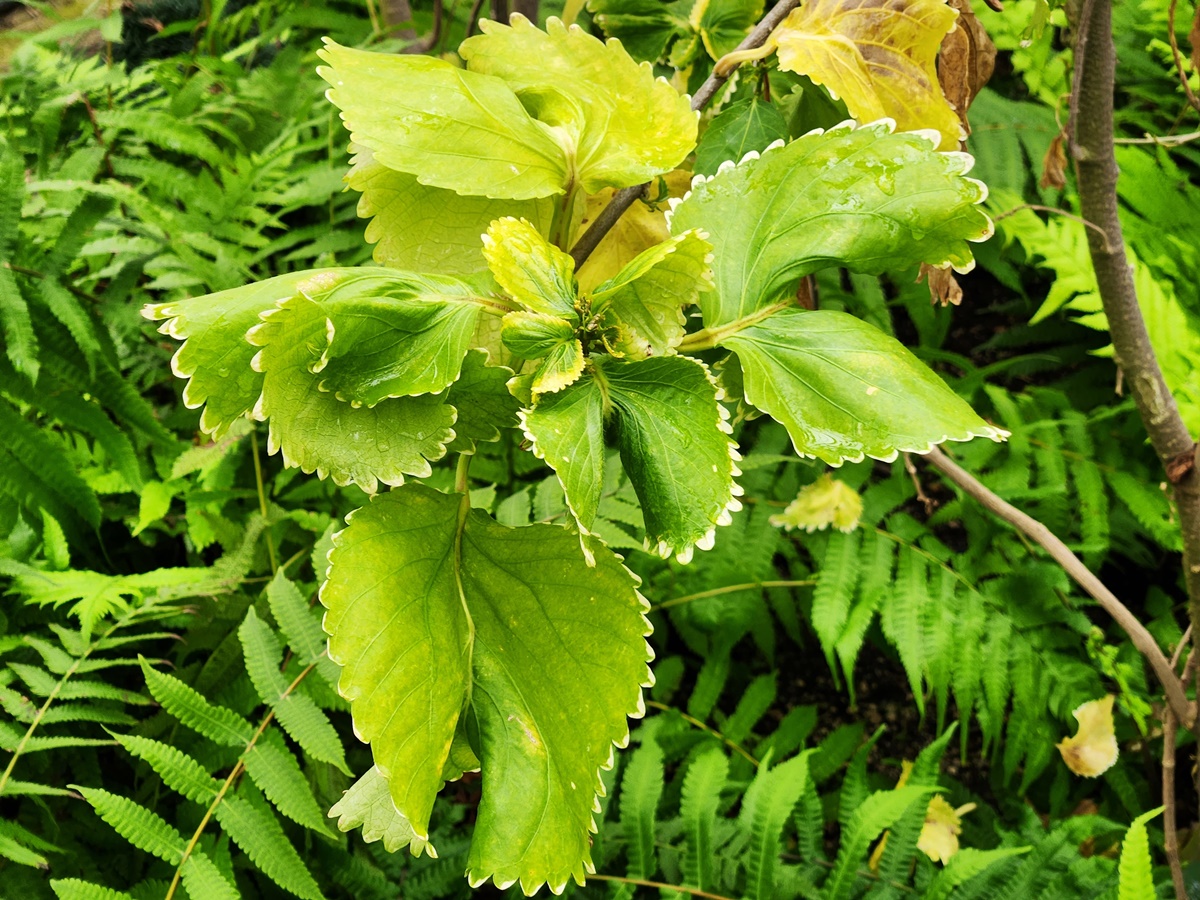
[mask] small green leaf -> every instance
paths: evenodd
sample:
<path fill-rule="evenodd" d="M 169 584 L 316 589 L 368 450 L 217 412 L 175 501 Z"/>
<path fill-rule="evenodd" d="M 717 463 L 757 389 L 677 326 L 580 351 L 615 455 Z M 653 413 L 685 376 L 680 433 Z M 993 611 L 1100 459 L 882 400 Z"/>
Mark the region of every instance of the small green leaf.
<path fill-rule="evenodd" d="M 585 359 L 581 342 L 576 339 L 554 346 L 533 373 L 531 388 L 534 395 L 558 392 L 576 382 L 584 371 Z"/>
<path fill-rule="evenodd" d="M 972 161 L 966 154 L 934 152 L 925 136 L 915 133 L 891 134 L 886 122 L 855 128 L 843 126 L 799 138 L 788 145 L 753 154 L 706 180 L 696 179 L 689 195 L 675 206 L 670 224 L 675 235 L 696 227 L 707 231 L 713 244 L 716 290 L 700 298 L 705 325 L 711 329 L 733 322 L 785 297 L 805 274 L 833 265 L 872 274 L 925 262 L 934 265 L 950 263 L 959 271 L 968 271 L 975 264 L 967 242 L 985 239 L 993 232 L 990 220 L 977 206 L 987 195 L 983 184 L 963 176 Z"/>
<path fill-rule="evenodd" d="M 199 693 L 176 677 L 159 672 L 142 659 L 142 668 L 148 690 L 163 708 L 186 726 L 221 745 L 244 748 L 253 737 L 254 730 L 248 722 L 229 709 L 211 704 Z"/>
<path fill-rule="evenodd" d="M 963 441 L 979 436 L 1001 441 L 1008 433 L 987 424 L 933 372 L 896 340 L 845 312 L 784 309 L 722 341 L 737 354 L 742 368 L 746 401 L 786 425 L 797 453 L 837 465 L 845 461 L 860 461 L 866 456 L 890 462 L 901 452 L 923 453 L 946 440 Z"/>
<path fill-rule="evenodd" d="M 371 408 L 358 408 L 316 389 L 314 374 L 327 356 L 334 327 L 320 305 L 300 295 L 283 302 L 250 335 L 250 340 L 262 350 L 254 357 L 255 368 L 263 373 L 262 395 L 253 412 L 256 418 L 269 421 L 268 451 L 282 453 L 285 464 L 332 479 L 339 484 L 354 482 L 370 493 L 381 483 L 392 485 L 402 484 L 406 475 L 427 476 L 431 471 L 428 461 L 440 459 L 453 435 L 454 411 L 436 394 L 383 400 Z"/>
<path fill-rule="evenodd" d="M 575 328 L 571 323 L 557 316 L 544 313 L 517 311 L 505 315 L 503 321 L 502 339 L 507 347 L 517 356 L 528 359 L 539 359 L 548 355 L 560 345 L 575 342 Z"/>
<path fill-rule="evenodd" d="M 372 742 L 377 767 L 388 775 L 391 797 L 418 837 L 427 834 L 428 812 L 446 771 L 460 717 L 466 709 L 478 725 L 477 751 L 483 775 L 483 795 L 468 862 L 468 877 L 475 886 L 490 878 L 505 887 L 518 881 L 528 894 L 547 881 L 557 892 L 571 876 L 581 883 L 590 861 L 588 834 L 601 767 L 612 765 L 612 743 L 628 739 L 626 715 L 641 712 L 639 684 L 648 681 L 645 607 L 620 559 L 600 547 L 593 568 L 586 565 L 576 535 L 556 526 L 504 527 L 470 505 L 466 496 L 441 494 L 417 484 L 379 496 L 354 515 L 335 543 L 330 574 L 322 593 L 332 656 L 345 665 L 340 689 L 351 701 L 356 731 Z M 562 663 L 547 668 L 551 655 Z"/>
<path fill-rule="evenodd" d="M 632 360 L 665 355 L 673 351 L 683 338 L 685 327 L 684 308 L 695 303 L 700 293 L 711 289 L 711 247 L 703 232 L 685 233 L 648 249 L 631 261 L 613 278 L 598 286 L 592 294 L 592 313 L 601 315 L 602 326 L 616 331 L 616 339 L 610 342 L 610 347 L 616 354 Z"/>
<path fill-rule="evenodd" d="M 1137 817 L 1130 826 L 1122 843 L 1119 867 L 1119 885 L 1118 896 L 1119 900 L 1154 900 L 1158 895 L 1155 889 L 1146 823 L 1160 814 L 1164 809 L 1160 807 Z"/>
<path fill-rule="evenodd" d="M 157 814 L 127 798 L 101 789 L 72 785 L 95 810 L 98 815 L 134 846 L 173 865 L 177 865 L 182 861 L 186 843 L 182 835 Z"/>
<path fill-rule="evenodd" d="M 563 143 L 570 148 L 574 178 L 586 193 L 638 184 L 677 168 L 694 146 L 697 132 L 697 116 L 690 108 L 689 100 L 662 79 L 656 79 L 651 65 L 635 63 L 619 42 L 603 42 L 574 25 L 569 28 L 552 16 L 543 32 L 521 15 L 514 15 L 509 25 L 483 20 L 480 34 L 463 42 L 458 51 L 472 71 L 500 77 L 529 104 L 542 107 L 542 123 L 564 133 Z"/>
<path fill-rule="evenodd" d="M 149 764 L 168 787 L 194 802 L 208 804 L 216 797 L 221 785 L 195 759 L 173 746 L 134 734 L 113 736 L 126 751 Z"/>
<path fill-rule="evenodd" d="M 515 92 L 502 79 L 459 68 L 436 57 L 370 52 L 343 47 L 328 39 L 318 55 L 330 65 L 317 68 L 318 74 L 332 85 L 326 96 L 340 109 L 353 143 L 369 148 L 378 162 L 387 168 L 416 175 L 421 183 L 470 195 L 518 200 L 561 194 L 567 181 L 568 159 L 549 131 L 528 113 Z"/>
<path fill-rule="evenodd" d="M 382 839 L 384 848 L 391 854 L 407 846 L 412 855 L 419 857 L 423 851 L 433 858 L 437 855 L 432 845 L 417 836 L 408 820 L 396 808 L 389 792 L 388 781 L 377 767 L 372 767 L 347 790 L 341 799 L 328 811 L 331 817 L 338 816 L 338 829 L 346 833 L 361 825 L 363 840 L 369 843 Z"/>
<path fill-rule="evenodd" d="M 494 220 L 507 216 L 522 218 L 532 223 L 540 234 L 548 233 L 555 203 L 549 198 L 518 201 L 461 195 L 453 191 L 422 184 L 415 175 L 390 169 L 378 162 L 367 147 L 355 147 L 353 165 L 346 179 L 349 188 L 362 193 L 358 206 L 358 216 L 372 219 L 366 229 L 365 240 L 375 244 L 374 259 L 379 265 L 415 272 L 436 272 L 446 275 L 471 275 L 486 270 L 480 237 Z"/>
<path fill-rule="evenodd" d="M 577 384 L 560 393 L 541 396 L 532 410 L 524 411 L 522 425 L 535 450 L 560 476 L 569 506 L 581 529 L 588 532 L 594 524 L 603 487 L 604 432 L 607 424 L 620 450 L 622 462 L 641 504 L 646 526 L 646 542 L 665 558 L 674 554 L 684 563 L 691 559 L 693 547 L 712 548 L 716 526 L 730 521 L 730 512 L 740 508 L 739 489 L 734 483 L 736 453 L 728 437 L 727 413 L 718 402 L 719 392 L 703 364 L 686 357 L 670 356 L 630 363 L 594 358 L 592 368 Z"/>
<path fill-rule="evenodd" d="M 788 123 L 777 106 L 755 97 L 730 104 L 715 116 L 700 139 L 696 151 L 695 173 L 707 176 L 715 174 L 722 163 L 728 161 L 739 162 L 751 151 L 761 152 L 776 141 L 789 138 Z"/>
<path fill-rule="evenodd" d="M 578 291 L 574 275 L 574 262 L 570 256 L 548 242 L 529 222 L 509 217 L 493 222 L 483 236 L 483 254 L 494 277 L 501 288 L 530 310 L 552 316 L 563 317 L 577 323 L 576 299 Z"/>
<path fill-rule="evenodd" d="M 57 879 L 50 881 L 50 885 L 58 900 L 134 900 L 130 894 L 110 889 L 76 879 Z"/>

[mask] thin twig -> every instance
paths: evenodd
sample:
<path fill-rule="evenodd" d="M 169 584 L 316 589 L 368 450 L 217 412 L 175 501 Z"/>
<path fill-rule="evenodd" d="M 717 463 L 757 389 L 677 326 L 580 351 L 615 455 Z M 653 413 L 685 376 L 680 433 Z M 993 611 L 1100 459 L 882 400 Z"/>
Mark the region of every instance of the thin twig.
<path fill-rule="evenodd" d="M 1105 243 L 1106 251 L 1111 253 L 1112 249 L 1108 242 L 1108 237 L 1100 226 L 1081 217 L 1059 208 L 1036 204 L 1021 204 L 994 216 L 993 221 L 999 221 L 1012 216 L 1019 212 L 1027 210 L 1039 211 L 1058 215 L 1067 218 L 1095 231 Z"/>
<path fill-rule="evenodd" d="M 1192 90 L 1186 73 L 1184 69 L 1182 56 L 1178 45 L 1175 24 L 1177 0 L 1170 0 L 1168 11 L 1168 37 L 1174 60 L 1176 71 L 1188 102 L 1195 110 L 1200 111 L 1200 100 Z"/>
<path fill-rule="evenodd" d="M 1168 702 L 1181 722 L 1190 729 L 1196 720 L 1195 711 L 1186 694 L 1183 681 L 1178 677 L 1166 656 L 1146 627 L 1084 564 L 1068 547 L 1043 524 L 1003 500 L 937 448 L 933 448 L 925 458 L 945 476 L 993 514 L 1017 528 L 1045 550 L 1080 586 L 1100 604 L 1126 633 L 1135 647 L 1147 661 L 1162 685 Z"/>
<path fill-rule="evenodd" d="M 719 731 L 706 724 L 700 720 L 672 706 L 655 701 L 646 701 L 645 706 L 663 711 L 673 711 L 680 715 L 682 719 L 697 728 L 717 738 L 736 752 L 748 760 L 756 767 L 760 766 L 760 761 L 737 743 L 727 738 Z"/>
<path fill-rule="evenodd" d="M 1164 850 L 1167 857 L 1177 900 L 1188 900 L 1186 886 L 1179 853 L 1175 782 L 1176 763 L 1177 721 L 1172 709 L 1168 706 L 1163 713 L 1162 801 L 1164 809 Z M 1189 633 L 1185 633 L 1171 661 L 1172 671 L 1177 664 L 1181 652 L 1188 643 Z M 1196 660 L 1194 651 L 1189 654 L 1183 677 L 1184 683 L 1189 679 Z"/>
<path fill-rule="evenodd" d="M 711 900 L 731 900 L 731 898 L 690 887 L 622 876 L 591 874 L 586 877 L 591 880 L 607 881 L 686 893 L 696 897 L 707 898 Z"/>
<path fill-rule="evenodd" d="M 1114 143 L 1123 145 L 1154 144 L 1169 147 L 1185 144 L 1200 139 L 1200 131 L 1177 135 L 1153 135 L 1147 132 L 1142 138 L 1115 138 Z"/>
<path fill-rule="evenodd" d="M 920 480 L 919 474 L 912 459 L 912 453 L 902 453 L 904 468 L 909 475 L 915 489 L 917 498 L 923 505 L 927 516 L 932 514 L 935 505 L 933 500 L 925 493 Z"/>
<path fill-rule="evenodd" d="M 578 270 L 614 226 L 623 213 L 630 208 L 651 183 L 647 182 L 618 191 L 572 248 L 571 255 Z M 789 13 L 800 4 L 800 0 L 780 0 L 776 4 L 741 43 L 734 52 L 759 48 Z M 714 71 L 692 97 L 691 107 L 694 112 L 704 108 L 737 68 L 736 64 L 726 73 L 719 75 Z"/>
<path fill-rule="evenodd" d="M 444 12 L 444 0 L 434 0 L 434 16 L 432 30 L 427 36 L 406 47 L 403 52 L 407 54 L 425 54 L 437 45 L 442 35 Z"/>
<path fill-rule="evenodd" d="M 477 25 L 480 13 L 482 8 L 483 0 L 474 0 L 474 1 L 468 14 L 466 31 L 465 36 L 467 38 L 471 37 Z"/>
<path fill-rule="evenodd" d="M 777 581 L 761 581 L 742 583 L 725 586 L 675 598 L 654 605 L 653 610 L 659 611 L 699 600 L 731 593 L 759 588 L 776 588 L 812 586 L 816 584 L 816 580 L 779 580 Z"/>
<path fill-rule="evenodd" d="M 265 523 L 264 528 L 270 566 L 273 574 L 278 570 L 274 541 L 270 528 L 268 506 L 265 491 L 264 482 L 256 431 L 251 431 L 252 452 L 260 511 Z"/>

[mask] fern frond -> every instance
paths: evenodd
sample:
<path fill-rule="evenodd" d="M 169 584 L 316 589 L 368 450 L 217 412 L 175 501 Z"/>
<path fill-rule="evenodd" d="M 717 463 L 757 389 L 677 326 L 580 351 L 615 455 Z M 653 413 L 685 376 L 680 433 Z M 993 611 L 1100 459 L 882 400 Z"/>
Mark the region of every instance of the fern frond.
<path fill-rule="evenodd" d="M 1118 900 L 1155 900 L 1157 895 L 1154 884 L 1146 823 L 1160 814 L 1164 809 L 1160 807 L 1136 817 L 1127 832 L 1122 843 L 1119 867 L 1119 883 Z"/>
<path fill-rule="evenodd" d="M 848 766 L 839 794 L 838 819 L 843 828 L 848 827 L 854 813 L 870 793 L 867 772 L 867 763 L 870 752 L 885 730 L 881 725 L 855 752 Z"/>
<path fill-rule="evenodd" d="M 88 722 L 109 725 L 134 725 L 137 721 L 118 707 L 97 706 L 85 703 L 56 703 L 46 711 L 41 718 L 42 725 L 70 722 Z"/>
<path fill-rule="evenodd" d="M 198 849 L 193 849 L 192 853 L 180 868 L 183 884 L 190 897 L 208 900 L 241 900 L 241 894 L 227 879 L 213 861 Z"/>
<path fill-rule="evenodd" d="M 714 854 L 713 837 L 716 825 L 721 792 L 725 786 L 729 770 L 729 760 L 719 745 L 709 745 L 707 749 L 695 756 L 689 764 L 683 779 L 680 802 L 680 815 L 686 842 L 681 866 L 684 884 L 711 891 L 714 886 Z"/>
<path fill-rule="evenodd" d="M 8 267 L 0 266 L 0 325 L 4 337 L 6 354 L 14 369 L 33 382 L 37 380 L 41 366 L 39 359 L 39 343 L 34 328 L 28 303 L 22 294 L 18 284 Z"/>
<path fill-rule="evenodd" d="M 102 350 L 94 322 L 78 299 L 55 278 L 45 277 L 38 284 L 38 295 L 45 306 L 50 312 L 67 330 L 78 346 L 90 370 L 94 372 L 95 361 Z"/>
<path fill-rule="evenodd" d="M 275 576 L 267 587 L 267 598 L 273 615 L 297 659 L 302 665 L 306 665 L 323 656 L 327 646 L 327 639 L 316 616 L 304 600 L 295 584 L 287 578 L 281 570 Z M 328 560 L 316 560 L 314 550 L 314 566 L 328 567 Z"/>
<path fill-rule="evenodd" d="M 248 722 L 231 710 L 211 704 L 201 695 L 179 679 L 153 669 L 146 660 L 139 657 L 148 689 L 156 701 L 169 713 L 186 726 L 215 742 L 227 746 L 243 748 L 252 740 L 255 731 Z"/>
<path fill-rule="evenodd" d="M 836 680 L 838 676 L 838 669 L 835 664 L 836 645 L 846 625 L 861 568 L 859 545 L 859 535 L 856 531 L 848 533 L 834 532 L 829 537 L 817 584 L 814 590 L 811 620 L 826 657 L 827 663 Z"/>
<path fill-rule="evenodd" d="M 21 417 L 6 402 L 0 402 L 0 432 L 5 435 L 4 450 L 30 473 L 43 504 L 62 525 L 80 519 L 93 529 L 99 526 L 101 513 L 98 499 L 60 447 L 35 426 Z"/>
<path fill-rule="evenodd" d="M 260 697 L 275 713 L 276 718 L 285 731 L 313 758 L 331 763 L 349 775 L 340 739 L 328 718 L 307 695 L 288 690 L 288 682 L 279 669 L 282 648 L 273 630 L 260 619 L 251 606 L 238 632 L 244 654 L 247 671 Z"/>
<path fill-rule="evenodd" d="M 928 599 L 929 568 L 926 560 L 911 549 L 905 548 L 899 552 L 895 586 L 887 604 L 883 608 L 881 614 L 881 626 L 885 635 L 898 651 L 910 684 L 918 710 L 924 716 L 924 700 L 923 681 L 926 659 L 926 636 L 923 626 L 923 611 Z"/>
<path fill-rule="evenodd" d="M 0 796 L 52 796 L 73 797 L 77 796 L 74 791 L 31 782 L 17 781 L 9 779 L 0 790 Z"/>
<path fill-rule="evenodd" d="M 946 900 L 958 886 L 984 872 L 993 865 L 1009 858 L 1029 852 L 1029 847 L 1017 847 L 988 850 L 980 850 L 972 848 L 963 848 L 951 858 L 943 870 L 936 875 L 925 894 L 925 900 Z"/>
<path fill-rule="evenodd" d="M 58 879 L 50 881 L 50 885 L 58 900 L 133 900 L 132 895 L 121 891 L 114 890 L 77 879 Z"/>
<path fill-rule="evenodd" d="M 775 673 L 760 676 L 752 681 L 735 708 L 723 725 L 721 729 L 726 739 L 735 744 L 740 744 L 750 735 L 751 731 L 767 712 L 775 701 L 777 693 L 776 678 Z"/>
<path fill-rule="evenodd" d="M 856 810 L 847 828 L 843 830 L 838 854 L 833 870 L 824 886 L 826 896 L 832 899 L 849 895 L 849 890 L 855 879 L 858 868 L 865 858 L 870 844 L 895 823 L 911 805 L 936 790 L 928 787 L 904 787 L 888 791 L 879 791 L 869 796 Z"/>
<path fill-rule="evenodd" d="M 112 735 L 127 752 L 147 763 L 168 787 L 190 800 L 199 803 L 211 803 L 216 797 L 220 788 L 220 782 L 210 776 L 205 768 L 181 750 L 168 744 L 136 735 L 119 735 Z"/>
<path fill-rule="evenodd" d="M 323 900 L 319 887 L 284 833 L 280 824 L 268 810 L 251 804 L 247 799 L 239 796 L 227 796 L 215 807 L 215 816 L 224 830 L 260 870 L 279 886 L 305 900 Z"/>
<path fill-rule="evenodd" d="M 331 834 L 325 818 L 295 757 L 275 731 L 269 728 L 241 759 L 252 781 L 284 816 L 309 829 L 325 835 Z"/>
<path fill-rule="evenodd" d="M 619 805 L 620 818 L 627 843 L 628 872 L 629 877 L 645 879 L 652 878 L 658 867 L 655 850 L 657 808 L 662 795 L 664 783 L 664 759 L 663 752 L 655 737 L 655 729 L 643 729 L 643 743 L 630 755 L 622 778 Z"/>
<path fill-rule="evenodd" d="M 157 814 L 129 799 L 101 789 L 72 785 L 93 808 L 100 817 L 130 843 L 136 847 L 177 867 L 183 858 L 186 842 L 182 835 Z"/>
<path fill-rule="evenodd" d="M 803 794 L 809 781 L 809 753 L 805 752 L 772 768 L 760 767 L 743 800 L 737 826 L 749 839 L 745 863 L 747 874 L 746 895 L 753 900 L 771 900 L 774 896 L 783 828 Z"/>

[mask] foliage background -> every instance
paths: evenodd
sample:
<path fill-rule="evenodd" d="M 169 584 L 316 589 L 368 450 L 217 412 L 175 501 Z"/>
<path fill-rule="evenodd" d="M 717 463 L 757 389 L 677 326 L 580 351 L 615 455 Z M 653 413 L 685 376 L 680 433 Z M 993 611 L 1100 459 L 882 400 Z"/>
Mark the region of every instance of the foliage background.
<path fill-rule="evenodd" d="M 466 779 L 440 800 L 433 819 L 439 860 L 389 853 L 321 816 L 372 763 L 305 637 L 331 529 L 365 495 L 283 469 L 249 427 L 207 445 L 169 370 L 170 345 L 137 315 L 143 304 L 224 289 L 301 267 L 366 263 L 354 195 L 342 192 L 346 138 L 313 70 L 320 36 L 393 50 L 403 42 L 377 33 L 379 11 L 354 3 L 275 2 L 211 4 L 208 23 L 179 2 L 105 15 L 102 4 L 6 47 L 0 175 L 0 286 L 6 355 L 0 363 L 0 572 L 9 594 L 0 604 L 0 744 L 7 769 L 0 788 L 0 896 L 68 896 L 76 877 L 151 898 L 168 889 L 173 851 L 107 826 L 128 813 L 81 802 L 84 787 L 137 801 L 186 838 L 204 818 L 204 784 L 183 790 L 119 734 L 170 744 L 221 781 L 243 748 L 223 746 L 148 682 L 141 657 L 254 726 L 273 715 L 261 748 L 273 761 L 236 782 L 254 838 L 223 819 L 197 845 L 246 895 L 455 897 L 472 894 L 461 876 L 479 783 Z M 918 759 L 909 786 L 941 784 L 952 807 L 977 804 L 962 820 L 961 846 L 980 851 L 1033 848 L 1002 858 L 953 896 L 1117 896 L 1116 844 L 1136 816 L 1159 804 L 1152 688 L 1135 650 L 1063 573 L 1020 538 L 921 469 L 867 461 L 836 473 L 864 497 L 863 526 L 853 532 L 785 533 L 768 521 L 824 469 L 794 458 L 778 425 L 739 422 L 747 504 L 711 550 L 686 567 L 641 554 L 635 495 L 614 473 L 601 508 L 603 538 L 625 553 L 654 604 L 656 679 L 649 715 L 613 773 L 595 852 L 600 875 L 704 886 L 720 896 L 820 896 L 837 875 L 842 896 L 929 896 L 940 867 L 916 850 L 924 808 L 886 812 L 868 799 L 895 786 L 904 759 Z M 1072 182 L 1046 187 L 1041 179 L 1068 90 L 1067 16 L 1034 0 L 1015 0 L 1001 13 L 976 10 L 1001 51 L 998 73 L 973 105 L 970 150 L 999 226 L 956 308 L 934 308 L 914 271 L 871 277 L 825 272 L 816 285 L 821 308 L 848 310 L 903 340 L 988 418 L 1013 432 L 1007 445 L 962 444 L 957 458 L 995 491 L 1049 525 L 1173 648 L 1183 619 L 1171 509 L 1132 402 L 1120 395 L 1080 222 L 1021 205 L 1078 209 Z M 1199 255 L 1188 229 L 1200 211 L 1194 144 L 1145 139 L 1194 129 L 1166 44 L 1166 0 L 1117 5 L 1122 215 L 1150 333 L 1194 430 L 1200 423 Z M 508 441 L 484 446 L 472 469 L 476 502 L 506 524 L 565 521 L 563 494 L 548 471 Z M 1053 746 L 1073 729 L 1072 709 L 1114 692 L 1121 762 L 1095 782 L 1070 775 Z M 789 134 L 845 118 L 827 94 L 774 70 L 769 93 Z M 290 683 L 313 663 L 296 692 L 318 714 L 295 728 L 263 700 L 263 663 Z M 466 30 L 467 8 L 452 7 L 433 52 L 450 52 Z M 576 896 L 634 895 L 634 886 L 594 880 Z M 867 865 L 867 849 L 887 826 L 893 830 L 877 871 Z M 185 876 L 182 891 L 206 897 L 202 872 Z M 416 5 L 414 31 L 433 28 L 432 9 Z M 440 467 L 427 482 L 448 488 L 453 473 Z"/>

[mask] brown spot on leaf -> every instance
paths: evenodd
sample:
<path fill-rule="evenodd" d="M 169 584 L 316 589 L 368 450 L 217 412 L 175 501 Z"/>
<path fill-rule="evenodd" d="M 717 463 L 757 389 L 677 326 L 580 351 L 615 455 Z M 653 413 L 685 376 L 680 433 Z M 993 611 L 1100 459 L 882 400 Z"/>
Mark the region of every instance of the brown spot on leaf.
<path fill-rule="evenodd" d="M 1042 188 L 1064 189 L 1066 184 L 1065 176 L 1067 161 L 1065 151 L 1063 133 L 1058 133 L 1051 141 L 1043 160 L 1043 172 L 1039 184 Z"/>

